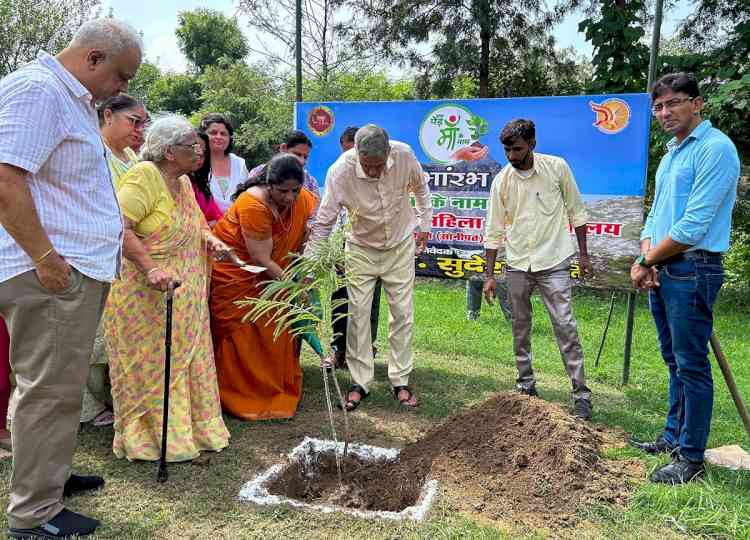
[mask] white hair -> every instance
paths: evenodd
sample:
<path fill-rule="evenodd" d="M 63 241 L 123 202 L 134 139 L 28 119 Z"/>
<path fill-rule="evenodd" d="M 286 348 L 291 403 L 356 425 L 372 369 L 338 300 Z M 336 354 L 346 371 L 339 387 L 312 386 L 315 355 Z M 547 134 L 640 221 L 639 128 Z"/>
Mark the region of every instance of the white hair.
<path fill-rule="evenodd" d="M 87 21 L 78 29 L 70 43 L 69 47 L 76 48 L 96 48 L 112 55 L 117 55 L 128 49 L 137 49 L 143 56 L 143 42 L 137 31 L 130 24 L 111 18 L 104 18 Z"/>
<path fill-rule="evenodd" d="M 389 137 L 386 131 L 382 128 L 373 124 L 368 124 L 358 129 L 355 135 L 355 147 L 358 154 L 370 157 L 381 157 L 387 155 L 390 148 Z"/>
<path fill-rule="evenodd" d="M 153 122 L 146 133 L 145 140 L 140 152 L 140 159 L 144 161 L 159 162 L 165 159 L 165 152 L 168 147 L 183 143 L 187 138 L 196 133 L 194 126 L 184 117 L 179 115 L 169 115 L 159 118 Z"/>

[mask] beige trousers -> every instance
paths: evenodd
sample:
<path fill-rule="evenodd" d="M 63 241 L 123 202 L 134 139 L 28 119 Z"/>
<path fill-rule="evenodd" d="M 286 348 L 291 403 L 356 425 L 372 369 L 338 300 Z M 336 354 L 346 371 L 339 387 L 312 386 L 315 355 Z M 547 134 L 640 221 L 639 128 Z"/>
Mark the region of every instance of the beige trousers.
<path fill-rule="evenodd" d="M 0 284 L 0 312 L 7 322 L 11 340 L 10 363 L 16 378 L 15 409 L 12 420 L 13 464 L 9 493 L 8 520 L 11 528 L 32 528 L 46 522 L 62 510 L 63 487 L 69 477 L 79 424 L 83 389 L 86 382 L 95 334 L 109 290 L 109 284 L 93 280 L 73 269 L 69 288 L 58 294 L 49 293 L 41 284 L 32 270 Z"/>
<path fill-rule="evenodd" d="M 353 381 L 367 391 L 374 378 L 374 365 L 370 321 L 371 306 L 375 284 L 380 277 L 382 286 L 389 308 L 389 331 L 390 357 L 388 365 L 388 376 L 392 386 L 406 385 L 413 366 L 412 343 L 413 313 L 413 293 L 415 274 L 415 242 L 410 234 L 403 242 L 388 250 L 380 250 L 363 247 L 347 242 L 345 253 L 345 264 L 350 281 L 347 287 L 349 299 L 349 314 L 347 326 L 347 363 Z"/>

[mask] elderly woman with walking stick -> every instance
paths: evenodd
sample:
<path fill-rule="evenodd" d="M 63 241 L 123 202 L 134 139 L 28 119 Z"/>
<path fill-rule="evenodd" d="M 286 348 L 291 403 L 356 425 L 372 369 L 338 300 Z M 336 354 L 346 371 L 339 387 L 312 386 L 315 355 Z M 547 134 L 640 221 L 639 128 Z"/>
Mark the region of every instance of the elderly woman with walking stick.
<path fill-rule="evenodd" d="M 115 415 L 113 450 L 117 457 L 133 460 L 159 460 L 164 410 L 165 340 L 165 292 L 171 294 L 178 282 L 180 286 L 174 293 L 172 331 L 167 461 L 189 461 L 205 450 L 219 451 L 228 445 L 229 434 L 222 420 L 211 338 L 208 306 L 209 254 L 219 259 L 230 254 L 229 248 L 213 236 L 195 199 L 187 173 L 193 170 L 203 148 L 193 127 L 183 117 L 171 116 L 156 121 L 148 131 L 142 151 L 142 161 L 131 169 L 123 179 L 117 193 L 125 225 L 123 269 L 121 279 L 113 285 L 104 317 L 105 339 L 108 348 Z"/>

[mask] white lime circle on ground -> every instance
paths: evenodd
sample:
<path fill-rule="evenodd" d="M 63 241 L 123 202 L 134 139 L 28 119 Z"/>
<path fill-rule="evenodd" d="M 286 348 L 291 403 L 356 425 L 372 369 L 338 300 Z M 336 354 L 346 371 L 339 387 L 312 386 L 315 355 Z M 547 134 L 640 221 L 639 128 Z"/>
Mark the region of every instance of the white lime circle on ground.
<path fill-rule="evenodd" d="M 473 137 L 468 123 L 474 115 L 468 108 L 457 104 L 447 104 L 438 106 L 427 114 L 420 125 L 419 140 L 424 153 L 434 162 L 444 164 L 454 163 L 458 161 L 452 157 L 457 150 L 469 146 L 479 138 Z"/>

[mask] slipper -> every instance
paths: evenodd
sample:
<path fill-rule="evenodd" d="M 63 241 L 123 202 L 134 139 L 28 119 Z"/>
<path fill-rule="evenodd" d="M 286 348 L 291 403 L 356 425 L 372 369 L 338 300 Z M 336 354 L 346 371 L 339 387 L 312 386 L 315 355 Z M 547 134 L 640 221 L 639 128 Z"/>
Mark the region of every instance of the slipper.
<path fill-rule="evenodd" d="M 114 421 L 114 415 L 112 411 L 108 410 L 104 410 L 93 420 L 92 425 L 97 427 L 101 427 L 113 425 Z"/>
<path fill-rule="evenodd" d="M 346 412 L 351 412 L 357 409 L 362 401 L 366 399 L 369 395 L 362 386 L 355 384 L 349 390 L 348 394 L 355 392 L 359 393 L 361 397 L 357 400 L 352 399 L 348 399 L 344 404 L 343 408 L 345 408 Z M 337 407 L 342 410 L 342 405 L 339 403 L 337 403 Z"/>
<path fill-rule="evenodd" d="M 415 408 L 419 405 L 416 402 L 412 404 L 410 402 L 413 397 L 417 397 L 415 395 L 409 387 L 405 385 L 393 387 L 393 391 L 394 399 L 398 400 L 401 406 L 409 408 Z M 398 394 L 404 390 L 408 392 L 408 396 L 404 399 L 399 399 Z"/>

